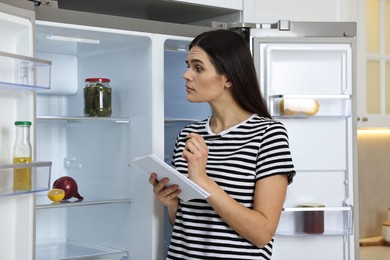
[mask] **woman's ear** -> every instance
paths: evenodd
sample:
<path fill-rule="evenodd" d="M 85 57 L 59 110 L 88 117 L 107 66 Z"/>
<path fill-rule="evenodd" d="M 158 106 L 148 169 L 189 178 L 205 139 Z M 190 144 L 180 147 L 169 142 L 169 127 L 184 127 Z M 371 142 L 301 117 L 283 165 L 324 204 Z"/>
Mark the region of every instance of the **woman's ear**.
<path fill-rule="evenodd" d="M 224 83 L 225 88 L 230 88 L 232 85 L 232 83 L 228 77 L 224 76 L 225 80 L 225 85 Z"/>

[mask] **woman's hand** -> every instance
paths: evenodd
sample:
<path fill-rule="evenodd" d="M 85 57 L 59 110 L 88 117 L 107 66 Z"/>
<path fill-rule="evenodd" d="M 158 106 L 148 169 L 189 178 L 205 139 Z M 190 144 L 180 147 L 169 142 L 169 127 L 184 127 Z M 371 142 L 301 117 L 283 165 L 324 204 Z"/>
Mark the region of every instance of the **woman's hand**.
<path fill-rule="evenodd" d="M 157 180 L 157 175 L 156 173 L 152 173 L 149 178 L 149 182 L 151 183 L 153 187 L 153 191 L 156 197 L 164 206 L 171 207 L 177 207 L 179 202 L 178 195 L 179 195 L 181 191 L 178 186 L 179 185 L 166 186 L 169 180 L 168 178 L 164 178 L 160 181 Z"/>
<path fill-rule="evenodd" d="M 202 136 L 194 133 L 190 133 L 187 137 L 188 138 L 186 142 L 185 150 L 183 152 L 183 157 L 187 160 L 188 164 L 188 176 L 192 181 L 198 182 L 202 178 L 207 177 L 206 172 L 206 167 L 208 156 L 209 151 L 207 146 Z"/>
<path fill-rule="evenodd" d="M 177 209 L 179 205 L 179 200 L 178 195 L 179 195 L 181 191 L 178 186 L 178 185 L 167 186 L 167 184 L 169 180 L 168 178 L 164 178 L 160 181 L 157 180 L 157 174 L 153 172 L 149 178 L 149 182 L 152 184 L 154 193 L 159 202 L 168 208 L 169 221 L 173 225 L 176 215 Z"/>

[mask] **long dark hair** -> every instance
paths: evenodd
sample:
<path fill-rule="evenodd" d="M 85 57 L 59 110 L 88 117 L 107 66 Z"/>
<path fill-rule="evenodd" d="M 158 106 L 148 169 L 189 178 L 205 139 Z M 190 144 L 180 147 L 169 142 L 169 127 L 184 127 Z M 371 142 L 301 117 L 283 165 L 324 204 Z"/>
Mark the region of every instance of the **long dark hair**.
<path fill-rule="evenodd" d="M 195 46 L 202 48 L 209 56 L 218 74 L 227 76 L 232 83 L 232 90 L 233 96 L 240 106 L 245 110 L 249 112 L 258 114 L 265 117 L 271 118 L 260 89 L 252 57 L 248 45 L 242 36 L 235 32 L 227 30 L 216 30 L 205 32 L 197 36 L 191 43 L 189 47 L 190 49 Z"/>

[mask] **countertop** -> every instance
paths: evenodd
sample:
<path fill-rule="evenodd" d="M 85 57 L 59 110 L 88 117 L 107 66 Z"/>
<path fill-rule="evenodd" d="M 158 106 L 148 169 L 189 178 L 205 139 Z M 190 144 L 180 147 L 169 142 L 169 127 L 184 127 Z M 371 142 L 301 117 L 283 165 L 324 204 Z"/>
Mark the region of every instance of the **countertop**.
<path fill-rule="evenodd" d="M 360 249 L 360 260 L 390 260 L 390 246 L 361 246 Z"/>

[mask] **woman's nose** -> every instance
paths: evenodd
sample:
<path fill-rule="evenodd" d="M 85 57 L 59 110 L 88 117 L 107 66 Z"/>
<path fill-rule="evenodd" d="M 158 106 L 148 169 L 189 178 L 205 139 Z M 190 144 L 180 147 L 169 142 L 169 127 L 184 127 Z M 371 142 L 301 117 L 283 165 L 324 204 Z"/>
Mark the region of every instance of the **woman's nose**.
<path fill-rule="evenodd" d="M 191 80 L 191 76 L 190 75 L 189 70 L 188 70 L 182 74 L 182 77 L 186 80 Z"/>

